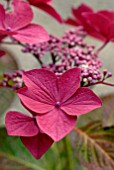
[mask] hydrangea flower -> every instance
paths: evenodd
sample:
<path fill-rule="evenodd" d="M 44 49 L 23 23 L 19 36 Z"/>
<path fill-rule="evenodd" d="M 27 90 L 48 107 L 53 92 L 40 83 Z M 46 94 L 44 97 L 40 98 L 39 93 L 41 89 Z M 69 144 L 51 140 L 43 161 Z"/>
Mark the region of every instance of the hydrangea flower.
<path fill-rule="evenodd" d="M 114 41 L 114 11 L 108 10 L 101 10 L 97 12 L 94 12 L 93 9 L 85 4 L 81 4 L 78 8 L 72 8 L 72 14 L 74 15 L 74 19 L 70 18 L 69 18 L 64 22 L 66 23 L 75 26 L 82 25 L 88 33 L 94 37 L 106 42 L 109 41 Z"/>
<path fill-rule="evenodd" d="M 31 44 L 47 41 L 49 37 L 48 38 L 48 34 L 43 27 L 36 24 L 31 24 L 31 22 L 33 18 L 33 14 L 32 10 L 30 6 L 27 2 L 20 0 L 13 0 L 12 3 L 13 7 L 13 11 L 11 12 L 6 12 L 3 6 L 0 3 L 0 34 L 7 35 L 8 35 L 21 42 L 25 42 Z"/>
<path fill-rule="evenodd" d="M 68 134 L 74 127 L 76 123 L 77 117 L 78 116 L 86 113 L 101 106 L 101 102 L 99 98 L 88 88 L 84 87 L 80 88 L 80 74 L 81 70 L 78 68 L 74 68 L 69 70 L 64 73 L 59 77 L 56 76 L 53 72 L 43 69 L 36 69 L 29 71 L 24 72 L 23 75 L 24 82 L 26 86 L 26 87 L 19 89 L 17 92 L 23 104 L 35 117 L 38 125 L 41 130 L 42 131 L 53 139 L 55 142 L 60 140 Z"/>
<path fill-rule="evenodd" d="M 83 3 L 84 4 L 82 4 L 77 8 L 72 7 L 72 13 L 74 17 L 74 19 L 69 17 L 65 22 L 66 23 L 74 26 L 83 25 L 84 25 L 86 21 L 85 20 L 82 14 L 83 13 L 89 12 L 90 14 L 90 12 L 93 13 L 93 9 L 87 5 Z"/>
<path fill-rule="evenodd" d="M 51 3 L 52 5 L 52 0 L 28 0 L 30 4 L 34 6 L 39 8 L 40 9 L 46 12 L 53 17 L 58 21 L 61 23 L 63 22 L 63 19 L 62 18 L 58 13 L 52 6 Z"/>
<path fill-rule="evenodd" d="M 12 111 L 7 113 L 5 121 L 8 135 L 15 136 L 20 136 L 22 142 L 25 146 L 31 153 L 36 159 L 39 159 L 50 147 L 53 143 L 53 140 L 48 136 L 42 132 L 41 131 L 38 126 L 36 121 L 35 117 L 30 117 L 21 113 L 14 111 Z"/>

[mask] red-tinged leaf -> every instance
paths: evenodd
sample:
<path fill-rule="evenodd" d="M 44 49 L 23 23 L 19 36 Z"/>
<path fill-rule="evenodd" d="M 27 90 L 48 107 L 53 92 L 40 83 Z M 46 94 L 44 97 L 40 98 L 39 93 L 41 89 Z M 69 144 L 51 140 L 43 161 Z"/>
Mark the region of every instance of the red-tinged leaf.
<path fill-rule="evenodd" d="M 102 109 L 101 113 L 102 111 L 102 118 L 103 126 L 105 127 L 109 126 L 113 126 L 114 124 L 114 94 L 109 94 L 111 95 L 107 95 L 103 97 L 102 98 L 103 104 Z"/>
<path fill-rule="evenodd" d="M 98 170 L 113 170 L 114 168 L 114 126 L 107 128 L 103 128 L 102 126 L 102 122 L 100 121 L 94 121 L 96 122 L 92 122 L 86 126 L 83 127 L 79 129 L 80 128 L 75 128 L 74 132 L 72 132 L 71 137 L 72 140 L 71 140 L 74 152 L 75 152 L 76 157 L 78 157 L 81 163 L 83 164 L 87 163 L 88 167 L 92 164 L 94 164 L 94 166 L 96 169 L 91 169 L 89 167 L 89 170 L 96 170 L 97 168 L 99 168 Z"/>

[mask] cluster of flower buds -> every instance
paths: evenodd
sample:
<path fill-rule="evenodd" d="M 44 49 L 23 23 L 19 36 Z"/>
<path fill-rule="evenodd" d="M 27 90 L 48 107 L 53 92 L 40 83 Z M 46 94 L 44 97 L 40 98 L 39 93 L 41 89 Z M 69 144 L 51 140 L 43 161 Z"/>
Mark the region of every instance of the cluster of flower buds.
<path fill-rule="evenodd" d="M 3 87 L 8 87 L 13 89 L 16 90 L 22 87 L 23 86 L 23 82 L 22 77 L 23 71 L 22 70 L 18 70 L 13 73 L 4 73 L 2 80 L 0 82 L 0 86 Z"/>
<path fill-rule="evenodd" d="M 104 78 L 104 80 L 112 75 L 105 77 L 107 76 L 104 77 L 104 73 L 105 72 L 101 73 L 100 69 L 102 66 L 102 62 L 98 57 L 94 46 L 91 46 L 84 42 L 84 38 L 85 38 L 87 34 L 83 29 L 82 27 L 77 27 L 76 29 L 67 31 L 63 36 L 59 38 L 54 36 L 50 35 L 50 38 L 48 42 L 41 43 L 37 45 L 29 45 L 27 44 L 22 51 L 25 52 L 29 52 L 35 55 L 35 57 L 42 59 L 46 53 L 50 53 L 51 59 L 52 57 L 52 62 L 46 64 L 42 62 L 42 68 L 48 69 L 54 72 L 58 76 L 69 69 L 74 67 L 78 67 L 81 68 L 81 79 L 82 77 L 81 85 L 84 86 L 88 84 L 93 84 L 96 82 L 100 81 Z"/>
<path fill-rule="evenodd" d="M 83 46 L 87 45 L 83 42 L 83 39 L 87 34 L 83 29 L 82 27 L 79 27 L 74 30 L 67 31 L 64 36 L 59 38 L 52 35 L 50 35 L 49 41 L 37 44 L 29 45 L 31 44 L 26 44 L 24 48 L 23 47 L 22 52 L 35 54 L 36 55 L 41 58 L 47 53 L 45 52 L 50 52 L 52 54 L 56 55 L 56 53 L 60 55 L 61 55 L 61 48 L 67 45 L 69 48 L 77 45 L 79 46 Z M 54 57 L 56 57 L 55 55 Z"/>

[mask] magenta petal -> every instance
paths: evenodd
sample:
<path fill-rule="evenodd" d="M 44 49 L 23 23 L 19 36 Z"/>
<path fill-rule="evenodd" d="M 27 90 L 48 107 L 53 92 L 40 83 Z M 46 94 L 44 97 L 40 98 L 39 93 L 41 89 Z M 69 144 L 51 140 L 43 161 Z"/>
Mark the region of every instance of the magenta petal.
<path fill-rule="evenodd" d="M 86 22 L 83 20 L 85 20 L 82 15 L 82 13 L 88 12 L 92 13 L 93 12 L 92 8 L 91 8 L 85 4 L 84 3 L 80 5 L 77 9 L 73 8 L 72 7 L 72 12 L 74 16 L 75 17 L 77 22 L 80 26 L 81 23 L 83 26 L 83 22 Z"/>
<path fill-rule="evenodd" d="M 78 22 L 75 22 L 77 21 L 71 18 L 66 18 L 68 19 L 64 20 L 64 23 L 74 26 L 78 26 L 79 25 Z"/>
<path fill-rule="evenodd" d="M 12 3 L 14 7 L 14 12 L 8 13 L 6 15 L 5 22 L 5 26 L 7 27 L 11 27 L 12 30 L 17 30 L 26 26 L 31 22 L 33 17 L 33 13 L 31 8 L 29 4 L 27 2 L 23 1 L 15 0 L 17 1 L 15 1 Z"/>
<path fill-rule="evenodd" d="M 40 91 L 38 88 L 34 89 L 29 89 L 25 87 L 26 88 L 23 88 L 19 90 L 18 91 L 18 95 L 24 105 L 30 110 L 37 113 L 45 113 L 53 109 L 54 108 L 53 103 L 50 99 L 48 95 L 45 93 L 43 92 L 45 91 Z"/>
<path fill-rule="evenodd" d="M 6 13 L 5 22 L 5 27 L 8 28 L 6 27 L 11 27 L 12 30 L 17 30 L 26 26 L 32 21 L 33 17 L 33 13 L 31 8 L 29 4 L 30 3 L 28 3 L 24 1 L 18 0 L 14 0 L 12 3 L 12 4 L 14 7 L 14 11 L 9 13 Z"/>
<path fill-rule="evenodd" d="M 15 136 L 34 136 L 38 134 L 39 130 L 39 129 L 35 124 L 34 119 L 28 116 L 24 115 L 21 113 L 13 111 L 9 112 L 8 112 L 6 116 L 5 122 L 8 135 Z"/>
<path fill-rule="evenodd" d="M 52 0 L 28 0 L 31 5 L 35 5 L 39 3 L 52 3 Z"/>
<path fill-rule="evenodd" d="M 93 14 L 93 9 L 89 6 L 83 3 L 76 9 L 72 8 L 72 13 L 73 11 L 74 16 L 78 17 L 84 12 L 92 12 Z"/>
<path fill-rule="evenodd" d="M 3 26 L 5 18 L 5 11 L 3 7 L 4 6 L 0 4 L 0 29 L 3 29 Z"/>
<path fill-rule="evenodd" d="M 18 29 L 18 34 L 12 36 L 12 37 L 21 42 L 25 42 L 31 44 L 35 44 L 46 41 L 49 39 L 49 36 L 47 32 L 42 26 L 35 24 L 29 24 L 29 25 L 19 30 Z"/>
<path fill-rule="evenodd" d="M 83 15 L 87 21 L 89 25 L 93 27 L 93 31 L 94 30 L 98 33 L 102 35 L 107 38 L 109 33 L 109 30 L 108 29 L 110 24 L 110 20 L 106 17 L 98 13 L 84 13 Z"/>
<path fill-rule="evenodd" d="M 58 22 L 63 23 L 63 19 L 62 18 L 53 7 L 48 4 L 44 3 L 39 3 L 36 5 L 35 6 L 46 12 L 58 21 Z"/>
<path fill-rule="evenodd" d="M 88 88 L 84 87 L 83 88 L 79 88 L 76 93 L 75 93 L 73 97 L 72 97 L 61 106 L 61 109 L 67 113 L 69 115 L 78 115 L 87 113 L 97 108 L 101 107 L 102 104 L 100 99 L 93 93 L 93 91 Z"/>
<path fill-rule="evenodd" d="M 46 114 L 40 116 L 39 114 L 36 118 L 36 119 L 39 126 L 42 131 L 48 135 L 56 142 L 60 140 L 66 136 L 74 127 L 76 122 L 76 116 L 70 116 L 66 114 L 66 113 L 59 109 L 55 109 Z"/>
<path fill-rule="evenodd" d="M 4 29 L 5 30 L 1 30 L 0 28 L 0 35 L 7 36 L 5 35 L 10 36 L 11 36 L 15 34 L 17 34 L 17 32 L 13 31 L 8 31 Z"/>
<path fill-rule="evenodd" d="M 23 78 L 26 85 L 26 86 L 37 90 L 39 94 L 39 96 L 41 92 L 44 96 L 44 92 L 47 98 L 47 94 L 51 100 L 52 97 L 53 100 L 57 100 L 58 93 L 57 84 L 57 78 L 53 72 L 47 70 L 41 69 L 32 69 L 34 70 L 27 71 L 23 74 Z"/>
<path fill-rule="evenodd" d="M 109 34 L 108 39 L 114 42 L 114 23 L 113 23 L 109 25 Z"/>
<path fill-rule="evenodd" d="M 78 68 L 75 68 L 71 69 L 67 71 L 63 74 L 62 75 L 59 80 L 58 83 L 59 81 L 59 93 L 61 102 L 64 102 L 65 101 L 73 95 L 79 87 L 80 85 L 80 78 L 81 70 Z"/>
<path fill-rule="evenodd" d="M 100 12 L 96 12 L 104 16 L 104 17 L 108 17 L 106 18 L 112 22 L 114 21 L 114 11 L 102 10 L 98 11 Z"/>
<path fill-rule="evenodd" d="M 5 37 L 6 39 L 6 35 L 0 34 L 0 44 Z"/>
<path fill-rule="evenodd" d="M 1 58 L 4 54 L 5 56 L 5 51 L 0 50 L 0 56 Z"/>
<path fill-rule="evenodd" d="M 21 137 L 21 140 L 22 142 L 31 153 L 36 159 L 38 159 L 50 148 L 53 143 L 53 140 L 45 134 L 40 133 L 36 136 L 32 137 Z"/>

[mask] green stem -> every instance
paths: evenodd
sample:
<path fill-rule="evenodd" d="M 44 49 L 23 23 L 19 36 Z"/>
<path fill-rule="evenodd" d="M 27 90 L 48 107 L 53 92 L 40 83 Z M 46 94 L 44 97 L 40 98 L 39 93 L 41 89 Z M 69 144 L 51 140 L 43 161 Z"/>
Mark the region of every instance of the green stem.
<path fill-rule="evenodd" d="M 69 170 L 73 170 L 72 156 L 72 151 L 70 142 L 68 136 L 67 136 L 63 139 L 63 143 L 65 151 L 65 156 L 66 164 L 66 168 Z"/>

